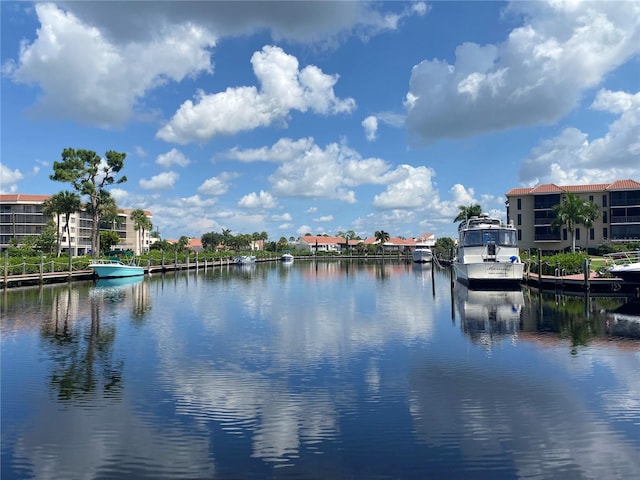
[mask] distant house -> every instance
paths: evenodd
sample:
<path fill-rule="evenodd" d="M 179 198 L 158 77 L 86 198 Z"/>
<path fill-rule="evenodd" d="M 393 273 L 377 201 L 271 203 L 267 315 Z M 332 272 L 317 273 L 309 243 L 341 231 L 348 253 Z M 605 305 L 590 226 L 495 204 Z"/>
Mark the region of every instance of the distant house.
<path fill-rule="evenodd" d="M 419 236 L 414 239 L 417 243 L 431 247 L 435 246 L 436 240 L 436 238 L 434 234 L 430 233 L 426 233 Z"/>
<path fill-rule="evenodd" d="M 381 246 L 385 252 L 400 252 L 413 251 L 417 245 L 426 245 L 431 246 L 435 245 L 435 235 L 428 233 L 415 238 L 407 239 L 400 238 L 398 237 L 390 238 Z M 365 245 L 379 245 L 379 240 L 375 237 L 370 237 L 361 242 Z"/>
<path fill-rule="evenodd" d="M 187 243 L 187 248 L 194 252 L 200 252 L 204 251 L 204 250 L 201 239 L 199 238 L 190 238 L 188 244 Z"/>
<path fill-rule="evenodd" d="M 296 244 L 296 248 L 308 250 L 313 253 L 318 252 L 331 252 L 340 253 L 346 246 L 346 240 L 344 237 L 320 236 L 307 235 L 299 238 L 298 242 Z"/>
<path fill-rule="evenodd" d="M 262 240 L 255 240 L 251 242 L 250 247 L 251 251 L 265 250 L 264 249 L 264 241 Z"/>

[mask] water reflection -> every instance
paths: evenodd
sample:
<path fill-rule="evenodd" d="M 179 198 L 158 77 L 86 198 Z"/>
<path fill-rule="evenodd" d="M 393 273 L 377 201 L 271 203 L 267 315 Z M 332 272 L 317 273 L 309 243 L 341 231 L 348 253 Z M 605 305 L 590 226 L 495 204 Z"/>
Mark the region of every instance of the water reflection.
<path fill-rule="evenodd" d="M 493 342 L 502 340 L 502 337 L 508 336 L 515 340 L 521 327 L 521 316 L 524 303 L 524 296 L 522 290 L 478 290 L 470 289 L 457 281 L 455 288 L 455 292 L 457 308 L 459 313 L 463 332 L 469 336 L 473 342 L 483 345 L 485 349 L 490 349 Z"/>
<path fill-rule="evenodd" d="M 640 339 L 640 299 L 636 298 L 618 307 L 607 313 L 607 319 L 605 323 L 605 330 L 609 335 L 626 338 Z"/>
<path fill-rule="evenodd" d="M 638 470 L 638 419 L 640 415 L 640 342 L 626 337 L 624 349 L 606 321 L 626 300 L 594 299 L 588 303 L 560 296 L 539 296 L 532 290 L 477 292 L 457 284 L 452 291 L 450 273 L 398 262 L 298 261 L 288 267 L 278 264 L 161 275 L 121 285 L 88 284 L 10 295 L 2 318 L 2 478 L 45 478 L 53 471 L 58 478 L 443 478 L 605 478 L 608 470 L 630 479 Z M 574 343 L 572 329 L 582 330 L 586 324 L 591 334 Z"/>

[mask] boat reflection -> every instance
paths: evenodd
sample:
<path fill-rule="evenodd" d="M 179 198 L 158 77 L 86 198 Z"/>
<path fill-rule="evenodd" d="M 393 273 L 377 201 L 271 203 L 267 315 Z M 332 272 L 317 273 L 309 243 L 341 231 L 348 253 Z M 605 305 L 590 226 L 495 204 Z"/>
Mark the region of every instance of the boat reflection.
<path fill-rule="evenodd" d="M 640 299 L 632 299 L 632 300 L 607 313 L 605 324 L 606 332 L 611 335 L 629 338 L 640 339 Z"/>
<path fill-rule="evenodd" d="M 481 290 L 471 289 L 458 281 L 455 285 L 455 296 L 457 308 L 460 317 L 462 330 L 476 343 L 480 343 L 485 346 L 489 346 L 492 342 L 507 336 L 516 336 L 520 329 L 522 313 L 525 300 L 521 289 L 513 290 Z"/>
<path fill-rule="evenodd" d="M 124 287 L 130 286 L 138 284 L 143 282 L 144 276 L 136 276 L 134 277 L 128 277 L 112 278 L 98 279 L 95 286 L 98 289 L 104 289 Z"/>
<path fill-rule="evenodd" d="M 105 303 L 112 303 L 122 304 L 122 306 L 130 304 L 132 311 L 132 316 L 136 318 L 143 317 L 151 307 L 149 288 L 148 284 L 143 276 L 138 276 L 134 277 L 127 277 L 103 279 L 97 280 L 95 286 L 90 290 L 89 294 L 92 299 L 100 298 Z"/>

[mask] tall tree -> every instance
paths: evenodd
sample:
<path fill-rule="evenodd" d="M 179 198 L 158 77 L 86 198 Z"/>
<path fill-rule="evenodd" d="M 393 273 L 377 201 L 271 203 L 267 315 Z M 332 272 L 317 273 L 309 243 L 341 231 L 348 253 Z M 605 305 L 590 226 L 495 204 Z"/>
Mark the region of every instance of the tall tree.
<path fill-rule="evenodd" d="M 565 226 L 571 234 L 572 241 L 571 250 L 575 253 L 576 233 L 576 225 L 581 224 L 587 226 L 587 224 L 592 225 L 599 212 L 596 205 L 591 202 L 583 200 L 572 192 L 566 192 L 560 203 L 553 208 L 553 212 L 555 217 L 551 225 L 554 227 L 561 227 Z M 591 204 L 595 205 L 595 209 Z"/>
<path fill-rule="evenodd" d="M 57 256 L 60 256 L 61 248 L 61 239 L 59 227 L 61 222 L 60 223 L 60 219 L 62 214 L 56 195 L 54 195 L 49 198 L 43 202 L 43 208 L 42 212 L 44 216 L 56 218 L 56 246 Z"/>
<path fill-rule="evenodd" d="M 482 207 L 478 204 L 473 204 L 468 206 L 462 205 L 458 205 L 459 212 L 453 221 L 454 223 L 465 220 L 473 216 L 478 216 L 482 214 Z"/>
<path fill-rule="evenodd" d="M 123 183 L 127 180 L 125 176 L 115 177 L 123 168 L 126 154 L 110 150 L 106 152 L 105 158 L 102 158 L 92 150 L 65 148 L 62 153 L 62 160 L 54 162 L 53 167 L 54 173 L 49 176 L 51 180 L 70 183 L 80 195 L 87 196 L 89 200 L 88 205 L 93 219 L 91 236 L 92 256 L 96 258 L 99 254 L 99 232 L 101 216 L 101 207 L 106 186 Z"/>
<path fill-rule="evenodd" d="M 390 236 L 389 235 L 386 231 L 382 230 L 374 232 L 374 235 L 379 244 L 380 248 L 380 250 L 384 251 L 384 243 L 389 240 Z"/>
<path fill-rule="evenodd" d="M 152 229 L 152 224 L 143 209 L 136 209 L 131 212 L 130 217 L 134 223 L 134 230 L 138 233 L 138 237 L 140 250 L 139 251 L 141 255 L 144 250 L 144 244 L 145 232 L 146 232 Z"/>
<path fill-rule="evenodd" d="M 600 215 L 600 209 L 597 204 L 592 201 L 585 201 L 581 214 L 581 218 L 579 223 L 585 226 L 587 230 L 586 247 L 588 251 L 589 239 L 589 232 L 593 226 L 595 221 Z"/>
<path fill-rule="evenodd" d="M 71 254 L 70 217 L 74 213 L 79 212 L 82 208 L 81 200 L 79 195 L 75 193 L 67 191 L 62 191 L 48 198 L 44 203 L 43 214 L 51 216 L 55 214 L 57 222 L 56 234 L 57 256 L 60 256 L 61 246 L 59 231 L 60 221 L 61 216 L 64 216 L 65 223 L 62 231 L 66 233 L 67 238 L 69 255 Z"/>

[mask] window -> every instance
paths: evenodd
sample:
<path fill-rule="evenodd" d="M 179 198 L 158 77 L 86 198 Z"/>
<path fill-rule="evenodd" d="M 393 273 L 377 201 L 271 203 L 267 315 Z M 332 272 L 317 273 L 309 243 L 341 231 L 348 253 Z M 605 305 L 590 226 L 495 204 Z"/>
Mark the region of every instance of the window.
<path fill-rule="evenodd" d="M 517 214 L 517 225 L 522 225 L 522 216 L 521 214 Z"/>
<path fill-rule="evenodd" d="M 589 195 L 589 201 L 592 202 L 594 201 L 594 197 L 593 195 Z"/>
<path fill-rule="evenodd" d="M 608 240 L 608 230 L 607 228 L 603 228 L 603 240 Z"/>
<path fill-rule="evenodd" d="M 608 218 L 607 211 L 604 211 L 602 217 L 602 221 L 604 224 L 608 223 Z"/>
<path fill-rule="evenodd" d="M 517 200 L 517 209 L 520 210 L 522 209 L 522 200 L 523 199 L 519 198 Z"/>
<path fill-rule="evenodd" d="M 519 229 L 517 231 L 517 237 L 518 241 L 521 241 L 522 239 L 522 231 L 523 230 Z"/>
<path fill-rule="evenodd" d="M 563 229 L 562 234 L 562 238 L 563 240 L 567 240 L 568 237 L 567 233 L 567 229 Z"/>
<path fill-rule="evenodd" d="M 589 236 L 590 240 L 594 240 L 595 238 L 595 230 L 596 229 L 592 228 L 589 231 Z"/>
<path fill-rule="evenodd" d="M 602 205 L 603 207 L 607 207 L 607 195 L 602 195 Z"/>
<path fill-rule="evenodd" d="M 575 238 L 576 240 L 580 240 L 580 229 L 578 228 L 576 228 L 575 233 Z"/>
<path fill-rule="evenodd" d="M 534 199 L 534 209 L 548 209 L 552 208 L 556 205 L 560 204 L 561 200 L 561 194 L 549 194 L 547 195 L 536 195 Z"/>

